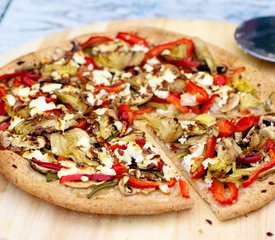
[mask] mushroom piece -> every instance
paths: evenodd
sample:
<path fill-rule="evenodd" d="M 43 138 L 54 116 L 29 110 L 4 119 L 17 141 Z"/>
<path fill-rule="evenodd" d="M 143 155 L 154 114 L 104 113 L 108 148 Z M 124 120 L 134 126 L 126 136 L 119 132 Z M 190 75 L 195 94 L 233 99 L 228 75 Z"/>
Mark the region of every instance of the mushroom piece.
<path fill-rule="evenodd" d="M 235 159 L 242 153 L 242 149 L 237 145 L 233 138 L 229 137 L 231 138 L 226 138 L 222 139 L 222 141 L 224 144 L 227 150 L 231 157 Z"/>
<path fill-rule="evenodd" d="M 127 196 L 135 194 L 136 191 L 128 186 L 127 184 L 129 179 L 129 176 L 123 176 L 125 177 L 121 178 L 118 184 L 118 188 L 119 190 L 122 194 Z"/>
<path fill-rule="evenodd" d="M 237 107 L 240 100 L 240 98 L 238 94 L 233 93 L 231 94 L 230 94 L 229 98 L 226 104 L 224 105 L 220 108 L 221 112 L 228 112 L 232 110 L 236 107 Z"/>
<path fill-rule="evenodd" d="M 43 174 L 51 173 L 55 173 L 58 171 L 44 167 L 41 166 L 31 161 L 30 162 L 31 167 L 38 171 L 39 172 Z"/>

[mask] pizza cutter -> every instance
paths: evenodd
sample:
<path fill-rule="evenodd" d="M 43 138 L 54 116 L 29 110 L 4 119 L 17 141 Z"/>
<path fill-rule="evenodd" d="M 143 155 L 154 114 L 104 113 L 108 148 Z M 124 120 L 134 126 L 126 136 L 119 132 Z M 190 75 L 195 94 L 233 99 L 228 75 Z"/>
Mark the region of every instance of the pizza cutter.
<path fill-rule="evenodd" d="M 261 59 L 272 62 L 275 62 L 275 16 L 264 16 L 266 17 L 261 17 L 248 20 L 244 22 L 238 26 L 235 32 L 235 38 L 239 46 L 244 52 Z"/>

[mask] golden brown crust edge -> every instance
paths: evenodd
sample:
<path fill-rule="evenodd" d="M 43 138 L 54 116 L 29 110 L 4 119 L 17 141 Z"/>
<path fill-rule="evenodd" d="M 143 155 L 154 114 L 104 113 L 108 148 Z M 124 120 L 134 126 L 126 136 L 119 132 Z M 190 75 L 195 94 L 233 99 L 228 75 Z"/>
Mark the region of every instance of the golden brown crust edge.
<path fill-rule="evenodd" d="M 224 205 L 220 204 L 213 199 L 212 195 L 203 182 L 204 181 L 191 180 L 189 175 L 183 170 L 181 166 L 181 162 L 175 155 L 172 151 L 168 149 L 164 142 L 157 138 L 152 128 L 147 125 L 146 133 L 154 136 L 154 144 L 163 149 L 166 154 L 183 173 L 184 175 L 189 181 L 194 188 L 206 202 L 208 202 L 211 208 L 214 212 L 219 220 L 226 220 L 247 214 L 260 208 L 264 206 L 275 198 L 275 186 L 274 188 L 275 180 L 275 175 L 269 175 L 258 180 L 253 183 L 250 187 L 246 188 L 241 188 L 239 191 L 239 197 L 236 203 L 229 205 Z"/>
<path fill-rule="evenodd" d="M 101 194 L 96 195 L 90 199 L 86 198 L 91 189 L 75 189 L 61 185 L 58 181 L 47 183 L 44 176 L 31 168 L 29 162 L 15 153 L 5 150 L 0 152 L 0 170 L 5 177 L 11 182 L 23 190 L 50 203 L 66 208 L 87 213 L 126 215 L 141 215 L 158 214 L 167 212 L 183 210 L 192 207 L 193 203 L 193 199 L 186 199 L 182 198 L 180 191 L 177 185 L 168 196 L 158 191 L 153 192 L 148 195 L 138 194 L 130 196 L 124 196 L 115 188 L 111 188 Z"/>

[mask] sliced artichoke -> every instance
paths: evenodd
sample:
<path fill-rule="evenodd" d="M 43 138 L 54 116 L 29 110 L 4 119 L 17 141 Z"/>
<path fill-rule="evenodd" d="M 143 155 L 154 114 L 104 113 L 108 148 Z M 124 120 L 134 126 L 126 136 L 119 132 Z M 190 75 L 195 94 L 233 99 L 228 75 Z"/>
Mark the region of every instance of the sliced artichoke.
<path fill-rule="evenodd" d="M 157 133 L 158 136 L 164 141 L 168 143 L 174 142 L 174 141 L 178 140 L 178 138 L 182 136 L 184 132 L 180 125 L 176 120 L 169 118 L 157 116 L 147 115 L 149 114 L 144 114 L 144 118 L 149 124 Z"/>
<path fill-rule="evenodd" d="M 238 91 L 242 92 L 251 93 L 255 93 L 256 91 L 256 90 L 252 85 L 249 80 L 246 79 L 242 77 L 235 77 L 232 79 L 232 83 L 235 89 L 236 88 Z"/>
<path fill-rule="evenodd" d="M 212 55 L 207 48 L 205 44 L 200 38 L 196 37 L 192 38 L 192 39 L 195 46 L 195 52 L 198 59 L 202 61 L 205 61 L 207 65 L 210 70 L 211 74 L 215 75 L 216 73 L 217 75 L 217 66 L 214 59 Z"/>
<path fill-rule="evenodd" d="M 41 69 L 42 77 L 45 78 L 50 77 L 52 73 L 53 72 L 57 72 L 58 75 L 62 77 L 62 76 L 67 75 L 73 76 L 76 75 L 77 71 L 77 68 L 78 67 L 67 64 L 69 65 L 50 64 L 45 64 L 43 68 Z"/>
<path fill-rule="evenodd" d="M 60 101 L 64 103 L 69 104 L 76 110 L 82 112 L 84 115 L 88 110 L 89 106 L 85 103 L 82 100 L 78 94 L 74 92 L 69 92 L 57 90 L 56 89 L 55 93 Z"/>

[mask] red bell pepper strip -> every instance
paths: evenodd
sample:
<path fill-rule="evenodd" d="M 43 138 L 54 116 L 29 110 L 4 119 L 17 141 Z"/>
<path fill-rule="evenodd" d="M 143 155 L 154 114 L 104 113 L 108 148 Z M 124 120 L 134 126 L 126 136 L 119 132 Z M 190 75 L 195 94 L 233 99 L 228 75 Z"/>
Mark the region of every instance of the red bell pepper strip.
<path fill-rule="evenodd" d="M 182 179 L 179 179 L 179 184 L 182 197 L 186 198 L 190 198 L 188 185 L 187 182 Z"/>
<path fill-rule="evenodd" d="M 5 97 L 7 95 L 6 91 L 4 87 L 0 86 L 0 97 Z"/>
<path fill-rule="evenodd" d="M 134 120 L 134 115 L 129 105 L 127 104 L 121 104 L 119 108 L 120 120 L 126 121 L 129 125 L 132 125 Z"/>
<path fill-rule="evenodd" d="M 167 97 L 166 102 L 167 100 L 167 102 L 172 104 L 180 111 L 182 111 L 180 112 L 184 114 L 188 112 L 189 112 L 189 108 L 186 106 L 181 106 L 180 100 L 181 99 L 171 94 Z"/>
<path fill-rule="evenodd" d="M 196 100 L 199 104 L 206 103 L 209 97 L 205 89 L 197 85 L 190 80 L 187 80 L 186 83 L 186 92 L 196 96 Z"/>
<path fill-rule="evenodd" d="M 140 188 L 156 188 L 158 189 L 160 185 L 164 185 L 165 184 L 169 187 L 170 187 L 174 186 L 176 182 L 175 178 L 171 178 L 169 182 L 157 182 L 146 180 L 138 179 L 132 176 L 131 175 L 128 181 L 128 185 L 131 187 Z"/>
<path fill-rule="evenodd" d="M 263 147 L 263 151 L 264 149 L 265 151 L 268 150 L 275 149 L 275 141 L 274 141 L 271 139 L 267 139 Z"/>
<path fill-rule="evenodd" d="M 102 174 L 74 174 L 70 175 L 62 176 L 60 179 L 60 183 L 71 181 L 81 181 L 81 178 L 85 176 L 89 178 L 89 180 L 94 181 L 106 181 L 111 180 L 115 177 L 113 176 Z"/>
<path fill-rule="evenodd" d="M 202 114 L 208 112 L 211 107 L 213 104 L 215 100 L 218 95 L 217 94 L 213 94 L 203 105 L 200 110 L 201 115 Z"/>
<path fill-rule="evenodd" d="M 58 101 L 57 100 L 57 98 L 50 97 L 46 97 L 45 100 L 47 103 L 54 102 Z"/>
<path fill-rule="evenodd" d="M 255 163 L 261 160 L 262 159 L 262 155 L 260 154 L 255 154 L 257 155 L 246 156 L 243 158 L 238 158 L 237 161 L 238 163 L 247 164 Z"/>
<path fill-rule="evenodd" d="M 212 193 L 215 200 L 222 204 L 232 204 L 237 201 L 238 197 L 238 190 L 237 186 L 233 183 L 229 182 L 230 183 L 224 183 L 217 181 L 213 181 L 213 182 L 210 188 L 209 189 Z M 225 184 L 228 188 L 230 192 L 230 196 L 226 197 L 224 191 L 225 191 L 224 186 Z"/>
<path fill-rule="evenodd" d="M 0 115 L 5 115 L 6 113 L 6 111 L 5 106 L 6 108 L 5 102 L 0 100 Z"/>
<path fill-rule="evenodd" d="M 158 161 L 157 164 L 158 169 L 161 171 L 163 170 L 164 163 L 160 161 Z"/>
<path fill-rule="evenodd" d="M 26 72 L 27 74 L 27 70 L 23 70 L 21 71 L 17 71 L 12 73 L 6 74 L 0 76 L 0 81 L 12 78 L 17 76 L 21 76 L 25 74 Z"/>
<path fill-rule="evenodd" d="M 194 51 L 194 45 L 192 41 L 192 40 L 184 38 L 173 42 L 162 44 L 150 49 L 145 55 L 143 62 L 144 65 L 147 61 L 148 60 L 154 57 L 158 57 L 163 51 L 167 49 L 169 50 L 179 44 L 186 44 L 187 46 L 186 59 L 190 60 L 191 58 L 192 60 L 193 49 Z"/>
<path fill-rule="evenodd" d="M 116 36 L 116 38 L 118 38 L 130 44 L 131 45 L 139 44 L 143 45 L 148 48 L 149 48 L 149 44 L 148 43 L 145 39 L 140 37 L 137 35 L 125 32 L 119 32 Z"/>
<path fill-rule="evenodd" d="M 126 150 L 127 149 L 127 145 L 126 145 L 112 144 L 114 145 L 110 145 L 109 144 L 108 149 L 113 152 L 117 149 Z"/>
<path fill-rule="evenodd" d="M 48 110 L 44 111 L 44 114 L 48 116 L 60 116 L 62 112 L 61 109 L 50 109 L 52 110 Z"/>
<path fill-rule="evenodd" d="M 60 161 L 68 160 L 68 158 L 63 156 L 58 156 L 57 160 Z"/>
<path fill-rule="evenodd" d="M 91 37 L 86 41 L 80 45 L 82 49 L 84 49 L 93 45 L 94 45 L 106 42 L 112 41 L 112 39 L 108 37 L 102 36 L 93 36 Z"/>
<path fill-rule="evenodd" d="M 4 131 L 5 130 L 10 126 L 10 122 L 3 122 L 5 123 L 1 123 L 0 126 L 0 131 Z"/>
<path fill-rule="evenodd" d="M 122 90 L 124 83 L 124 81 L 121 81 L 116 84 L 111 86 L 99 85 L 95 86 L 95 88 L 94 93 L 97 94 L 102 90 L 104 90 L 109 93 L 118 93 Z"/>
<path fill-rule="evenodd" d="M 141 138 L 137 139 L 135 141 L 141 148 L 146 144 L 146 140 Z"/>
<path fill-rule="evenodd" d="M 203 159 L 204 160 L 208 158 L 213 158 L 215 153 L 216 141 L 217 140 L 213 137 L 212 137 L 207 141 L 206 146 L 206 153 Z M 203 165 L 204 164 L 200 164 L 200 165 L 196 171 L 192 174 L 191 178 L 194 179 L 199 179 L 206 171 L 206 170 Z"/>
<path fill-rule="evenodd" d="M 155 108 L 153 107 L 147 107 L 143 108 L 133 111 L 134 116 L 135 115 L 139 115 L 151 112 L 155 110 Z"/>
<path fill-rule="evenodd" d="M 122 175 L 124 173 L 128 172 L 129 170 L 126 166 L 119 163 L 115 164 L 112 166 L 112 169 L 114 169 L 117 175 Z"/>
<path fill-rule="evenodd" d="M 85 128 L 87 124 L 87 121 L 84 117 L 83 120 L 82 118 L 76 126 L 74 126 L 74 128 L 78 128 L 83 129 Z"/>
<path fill-rule="evenodd" d="M 248 179 L 242 182 L 242 186 L 245 188 L 251 185 L 257 178 L 261 173 L 270 169 L 274 167 L 275 167 L 275 149 L 271 149 L 270 152 L 271 161 L 265 164 L 259 169 L 257 171 L 250 175 Z"/>
<path fill-rule="evenodd" d="M 94 59 L 90 57 L 85 56 L 86 63 L 85 64 L 86 66 L 90 65 L 94 65 L 93 66 L 94 71 L 95 69 L 99 69 L 99 68 L 94 61 Z"/>
<path fill-rule="evenodd" d="M 153 96 L 150 100 L 150 102 L 154 102 L 158 103 L 169 104 L 169 102 L 165 99 L 160 98 L 156 96 Z M 173 96 L 180 99 L 181 93 L 170 93 L 170 95 L 174 95 Z"/>
<path fill-rule="evenodd" d="M 169 60 L 168 62 L 178 67 L 193 67 L 197 68 L 197 67 L 201 66 L 201 63 L 196 61 L 193 61 L 182 59 L 178 60 Z"/>
<path fill-rule="evenodd" d="M 224 119 L 225 120 L 219 120 L 217 121 L 216 126 L 217 126 L 219 131 L 219 136 L 217 137 L 226 137 L 230 136 L 234 133 L 235 129 L 235 127 L 233 123 L 228 120 Z"/>
<path fill-rule="evenodd" d="M 40 166 L 51 169 L 58 171 L 59 171 L 63 168 L 67 169 L 68 167 L 57 164 L 46 162 L 41 161 L 35 158 L 33 158 L 30 160 Z"/>
<path fill-rule="evenodd" d="M 219 74 L 218 74 L 214 76 L 213 79 L 214 84 L 219 86 L 220 87 L 226 84 L 228 81 L 226 76 Z"/>
<path fill-rule="evenodd" d="M 240 119 L 237 123 L 235 129 L 236 132 L 242 132 L 248 129 L 253 126 L 253 125 L 259 121 L 260 117 L 258 116 L 250 115 L 252 116 L 247 116 Z"/>

